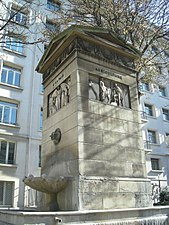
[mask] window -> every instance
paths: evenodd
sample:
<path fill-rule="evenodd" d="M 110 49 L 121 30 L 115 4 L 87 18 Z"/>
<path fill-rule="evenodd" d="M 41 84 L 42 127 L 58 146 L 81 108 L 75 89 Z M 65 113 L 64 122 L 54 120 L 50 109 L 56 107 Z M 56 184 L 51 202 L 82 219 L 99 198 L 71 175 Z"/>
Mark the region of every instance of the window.
<path fill-rule="evenodd" d="M 16 69 L 11 67 L 5 66 L 3 66 L 1 75 L 0 80 L 3 83 L 9 84 L 15 86 L 20 86 L 20 80 L 21 74 L 21 70 Z"/>
<path fill-rule="evenodd" d="M 6 36 L 5 44 L 4 48 L 5 46 L 6 48 L 11 50 L 14 51 L 21 53 L 23 53 L 24 49 L 23 45 L 23 41 L 20 39 L 13 37 L 8 36 L 7 38 Z"/>
<path fill-rule="evenodd" d="M 41 84 L 41 93 L 44 93 L 44 86 L 45 85 Z"/>
<path fill-rule="evenodd" d="M 42 130 L 42 126 L 43 118 L 43 108 L 41 106 L 40 115 L 40 130 Z"/>
<path fill-rule="evenodd" d="M 7 164 L 14 164 L 15 150 L 15 143 L 11 142 L 9 142 L 2 140 L 4 141 L 0 141 L 0 163 Z"/>
<path fill-rule="evenodd" d="M 169 133 L 166 133 L 165 136 L 165 140 L 168 147 L 169 145 Z"/>
<path fill-rule="evenodd" d="M 27 15 L 25 13 L 21 12 L 20 13 L 20 8 L 19 10 L 11 9 L 10 17 L 12 20 L 13 21 L 23 25 L 26 25 L 27 21 Z"/>
<path fill-rule="evenodd" d="M 159 86 L 159 95 L 164 97 L 165 95 L 166 97 L 166 92 L 165 87 Z"/>
<path fill-rule="evenodd" d="M 152 170 L 160 170 L 159 163 L 159 159 L 155 158 L 151 158 L 151 164 Z"/>
<path fill-rule="evenodd" d="M 162 109 L 163 116 L 163 120 L 168 120 L 169 122 L 169 110 L 166 109 Z"/>
<path fill-rule="evenodd" d="M 148 130 L 148 141 L 151 143 L 157 143 L 156 136 L 156 132 L 151 130 Z"/>
<path fill-rule="evenodd" d="M 153 116 L 153 110 L 152 105 L 146 104 L 145 105 L 145 114 L 151 116 Z"/>
<path fill-rule="evenodd" d="M 47 8 L 53 11 L 58 11 L 60 8 L 60 3 L 58 1 L 54 0 L 47 0 Z"/>
<path fill-rule="evenodd" d="M 150 91 L 150 87 L 148 83 L 142 83 L 141 86 L 141 91 Z"/>
<path fill-rule="evenodd" d="M 40 79 L 40 92 L 43 93 L 44 93 L 44 87 L 43 80 L 43 76 L 41 74 Z"/>
<path fill-rule="evenodd" d="M 17 106 L 16 104 L 0 101 L 0 123 L 3 123 L 16 125 L 17 115 Z"/>
<path fill-rule="evenodd" d="M 38 166 L 41 167 L 41 145 L 39 145 L 39 161 Z"/>
<path fill-rule="evenodd" d="M 12 207 L 13 202 L 13 198 L 14 184 L 13 182 L 0 181 L 0 207 L 4 207 L 2 206 L 6 207 L 4 206 Z"/>

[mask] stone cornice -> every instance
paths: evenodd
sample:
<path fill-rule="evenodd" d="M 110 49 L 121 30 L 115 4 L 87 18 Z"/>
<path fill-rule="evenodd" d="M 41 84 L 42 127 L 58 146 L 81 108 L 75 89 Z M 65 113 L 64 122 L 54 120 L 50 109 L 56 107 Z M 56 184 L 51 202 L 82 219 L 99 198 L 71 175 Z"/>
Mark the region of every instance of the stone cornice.
<path fill-rule="evenodd" d="M 134 70 L 134 60 L 132 59 L 130 59 L 122 55 L 117 53 L 111 49 L 105 47 L 97 44 L 91 43 L 79 37 L 77 37 L 62 53 L 51 65 L 44 74 L 43 77 L 43 81 L 44 81 L 54 73 L 64 60 L 66 60 L 73 51 L 77 51 L 90 56 L 94 58 L 100 59 L 109 63 L 119 65 L 126 68 Z"/>

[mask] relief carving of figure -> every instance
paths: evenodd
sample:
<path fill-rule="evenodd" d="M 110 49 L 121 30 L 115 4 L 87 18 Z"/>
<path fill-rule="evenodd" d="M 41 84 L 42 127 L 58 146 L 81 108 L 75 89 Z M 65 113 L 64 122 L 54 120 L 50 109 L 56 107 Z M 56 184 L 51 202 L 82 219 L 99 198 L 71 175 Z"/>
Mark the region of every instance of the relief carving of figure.
<path fill-rule="evenodd" d="M 54 111 L 53 98 L 51 93 L 49 96 L 49 101 L 48 99 L 49 103 L 49 115 L 52 115 Z"/>
<path fill-rule="evenodd" d="M 118 107 L 119 106 L 123 106 L 123 92 L 121 88 L 117 85 L 117 84 L 116 82 L 114 86 L 115 94 L 116 96 L 117 94 L 116 98 Z"/>
<path fill-rule="evenodd" d="M 89 96 L 90 100 L 91 99 L 95 97 L 95 99 L 108 104 L 116 106 L 129 107 L 130 107 L 129 91 L 127 85 L 113 81 L 110 80 L 105 78 L 100 77 L 100 80 L 93 76 L 93 79 L 92 76 L 90 81 L 89 79 L 89 90 L 92 90 L 92 94 L 90 91 Z M 95 80 L 95 81 L 92 80 L 96 79 Z"/>
<path fill-rule="evenodd" d="M 61 88 L 58 86 L 54 91 L 52 95 L 53 95 L 53 104 L 55 107 L 55 112 L 60 109 L 61 105 Z"/>
<path fill-rule="evenodd" d="M 95 89 L 93 81 L 90 80 L 89 82 L 89 86 L 93 92 L 95 96 L 96 100 L 98 100 L 98 95 L 96 90 Z"/>
<path fill-rule="evenodd" d="M 49 96 L 48 101 L 48 112 L 49 116 L 53 114 L 68 103 L 69 103 L 70 99 L 70 76 L 67 81 L 67 83 L 63 83 L 57 87 L 56 88 Z"/>
<path fill-rule="evenodd" d="M 107 103 L 110 104 L 111 102 L 111 92 L 112 92 L 111 88 L 106 87 L 103 81 L 100 81 L 100 99 L 103 103 L 104 102 L 107 100 Z"/>
<path fill-rule="evenodd" d="M 70 89 L 68 84 L 66 83 L 62 83 L 61 86 L 61 107 L 65 106 L 65 104 L 66 106 L 69 101 L 70 93 Z"/>

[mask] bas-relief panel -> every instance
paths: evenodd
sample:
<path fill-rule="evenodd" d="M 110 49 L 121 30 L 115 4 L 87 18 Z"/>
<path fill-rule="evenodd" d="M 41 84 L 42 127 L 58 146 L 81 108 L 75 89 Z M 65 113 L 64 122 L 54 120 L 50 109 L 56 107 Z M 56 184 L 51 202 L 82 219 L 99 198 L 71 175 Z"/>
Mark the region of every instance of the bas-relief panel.
<path fill-rule="evenodd" d="M 56 112 L 61 108 L 67 105 L 70 101 L 70 83 L 71 81 L 69 76 L 65 81 L 56 87 L 48 96 L 48 116 L 50 116 Z"/>
<path fill-rule="evenodd" d="M 130 108 L 129 88 L 128 86 L 118 82 L 103 78 L 102 77 L 90 76 L 89 79 L 89 99 L 92 99 L 97 100 L 103 102 L 107 104 L 124 107 Z"/>
<path fill-rule="evenodd" d="M 89 76 L 89 99 L 92 99 L 100 101 L 104 103 L 117 106 L 130 108 L 130 105 L 129 90 L 128 86 L 121 83 L 100 77 L 93 76 Z M 71 81 L 69 76 L 63 83 L 62 83 L 55 88 L 48 96 L 48 116 L 50 116 L 57 112 L 58 110 L 67 105 L 70 101 L 70 83 Z"/>

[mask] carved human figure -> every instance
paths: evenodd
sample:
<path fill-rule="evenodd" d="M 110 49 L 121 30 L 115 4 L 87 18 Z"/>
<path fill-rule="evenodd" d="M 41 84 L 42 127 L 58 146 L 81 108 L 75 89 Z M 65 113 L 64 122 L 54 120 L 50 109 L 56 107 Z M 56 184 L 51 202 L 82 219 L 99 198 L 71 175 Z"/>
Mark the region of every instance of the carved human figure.
<path fill-rule="evenodd" d="M 49 116 L 53 114 L 54 108 L 53 101 L 53 97 L 51 93 L 49 96 L 48 102 L 49 100 L 48 104 Z"/>
<path fill-rule="evenodd" d="M 118 83 L 115 83 L 114 88 L 116 93 L 115 94 L 117 95 L 118 103 L 117 101 L 118 106 L 123 106 L 123 92 L 121 88 L 116 84 Z"/>
<path fill-rule="evenodd" d="M 95 89 L 94 82 L 90 80 L 89 82 L 89 86 L 93 92 L 95 96 L 96 100 L 98 100 L 98 94 L 96 90 Z"/>
<path fill-rule="evenodd" d="M 115 92 L 113 95 L 112 93 L 111 105 L 118 106 L 118 96 Z M 112 91 L 113 93 L 113 90 Z"/>
<path fill-rule="evenodd" d="M 107 103 L 110 104 L 111 102 L 111 92 L 112 92 L 111 88 L 106 87 L 103 81 L 100 81 L 100 99 L 102 102 L 106 101 L 107 98 Z"/>
<path fill-rule="evenodd" d="M 69 101 L 70 90 L 68 89 L 70 89 L 68 84 L 66 83 L 62 83 L 61 86 L 61 107 L 65 106 L 65 104 L 66 106 Z"/>
<path fill-rule="evenodd" d="M 53 104 L 55 107 L 55 111 L 59 110 L 61 106 L 61 89 L 59 86 L 54 90 L 53 95 Z"/>
<path fill-rule="evenodd" d="M 68 99 L 68 104 L 70 101 L 70 88 L 71 82 L 71 78 L 69 77 L 67 81 L 68 87 L 69 87 L 68 92 L 68 97 L 67 95 Z"/>

